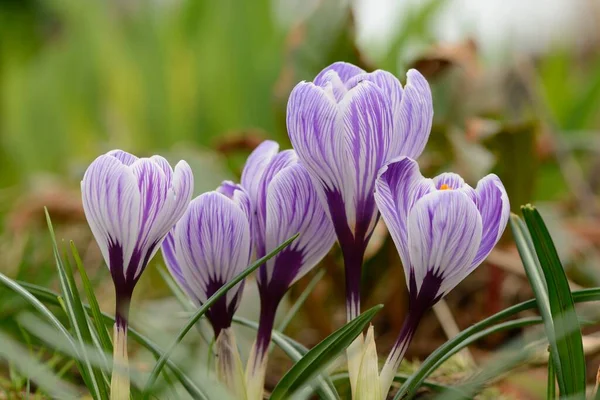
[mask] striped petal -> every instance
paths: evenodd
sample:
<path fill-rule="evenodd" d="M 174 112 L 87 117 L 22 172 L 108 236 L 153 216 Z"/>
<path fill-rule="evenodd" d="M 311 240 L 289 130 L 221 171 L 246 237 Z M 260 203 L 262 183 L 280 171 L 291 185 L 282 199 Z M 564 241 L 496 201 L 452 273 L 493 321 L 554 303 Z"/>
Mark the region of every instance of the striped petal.
<path fill-rule="evenodd" d="M 256 216 L 254 229 L 255 233 L 255 242 L 258 257 L 261 257 L 268 253 L 265 251 L 267 230 L 266 224 L 267 218 L 267 203 L 268 189 L 275 176 L 283 169 L 294 164 L 298 163 L 298 158 L 296 154 L 293 150 L 284 150 L 274 156 L 264 170 L 262 175 L 259 180 L 258 187 L 258 191 L 254 199 L 256 212 Z"/>
<path fill-rule="evenodd" d="M 481 245 L 476 254 L 472 267 L 474 269 L 487 257 L 502 235 L 507 224 L 510 213 L 510 206 L 508 197 L 505 189 L 500 179 L 495 174 L 490 174 L 479 181 L 475 190 L 477 199 L 476 203 L 481 215 L 483 227 Z"/>
<path fill-rule="evenodd" d="M 466 193 L 473 202 L 476 202 L 476 196 L 475 191 L 472 187 L 465 183 L 464 179 L 459 175 L 455 173 L 443 173 L 433 178 L 436 189 L 441 190 L 460 190 Z"/>
<path fill-rule="evenodd" d="M 353 77 L 360 74 L 364 74 L 366 72 L 358 67 L 352 64 L 344 62 L 335 62 L 321 71 L 314 79 L 314 84 L 322 87 L 326 86 L 331 80 L 333 75 L 337 76 L 342 83 L 346 83 L 348 81 Z"/>
<path fill-rule="evenodd" d="M 137 181 L 131 169 L 117 158 L 110 155 L 102 155 L 92 162 L 86 171 L 81 184 L 82 197 L 85 216 L 107 264 L 111 271 L 123 271 L 130 261 L 134 250 L 140 225 L 140 195 L 137 185 Z"/>
<path fill-rule="evenodd" d="M 117 149 L 108 152 L 107 155 L 117 158 L 122 163 L 128 166 L 131 166 L 134 162 L 138 160 L 138 157 L 122 150 Z"/>
<path fill-rule="evenodd" d="M 347 151 L 347 157 L 338 162 L 345 164 L 343 180 L 345 187 L 339 189 L 343 190 L 347 218 L 350 226 L 354 233 L 360 232 L 369 235 L 373 228 L 376 220 L 376 211 L 373 196 L 375 181 L 379 170 L 385 163 L 388 149 L 392 144 L 392 125 L 391 113 L 386 98 L 376 85 L 367 81 L 363 81 L 349 91 L 347 95 L 340 104 L 340 110 L 339 117 L 342 121 L 342 130 Z"/>
<path fill-rule="evenodd" d="M 192 201 L 184 215 L 178 223 L 174 231 L 175 252 L 185 281 L 200 303 L 204 302 L 221 287 L 246 268 L 250 261 L 250 229 L 246 213 L 233 201 L 219 192 L 209 192 L 201 195 Z M 239 284 L 211 308 L 209 316 L 216 330 L 228 327 L 239 302 L 242 285 Z"/>
<path fill-rule="evenodd" d="M 397 156 L 403 155 L 415 159 L 419 157 L 423 150 L 428 140 L 431 129 L 433 118 L 433 107 L 431 91 L 428 82 L 418 71 L 412 69 L 407 72 L 407 84 L 405 85 L 400 106 L 399 113 L 394 115 L 397 133 L 401 138 L 401 144 Z"/>
<path fill-rule="evenodd" d="M 328 204 L 325 193 L 340 192 L 344 184 L 344 171 L 346 167 L 347 156 L 343 137 L 339 131 L 336 121 L 338 112 L 336 102 L 326 94 L 324 90 L 311 83 L 300 83 L 295 87 L 290 96 L 287 111 L 287 125 L 289 137 L 294 148 L 302 162 L 310 173 L 319 183 L 318 187 L 323 204 Z"/>
<path fill-rule="evenodd" d="M 441 296 L 450 290 L 471 272 L 471 266 L 480 245 L 482 232 L 482 221 L 478 210 L 474 203 L 463 191 L 436 191 L 426 195 L 416 202 L 408 217 L 408 244 L 412 269 L 417 292 L 423 287 L 425 279 L 441 279 L 441 285 L 436 293 L 430 293 L 434 297 Z"/>
<path fill-rule="evenodd" d="M 419 199 L 435 190 L 434 182 L 430 179 L 425 178 L 421 175 L 417 162 L 409 158 L 403 157 L 392 162 L 382 169 L 381 174 L 376 183 L 375 200 L 401 258 L 403 264 L 407 282 L 408 282 L 411 263 L 408 242 L 408 216 L 413 206 Z"/>
<path fill-rule="evenodd" d="M 249 156 L 244 167 L 241 178 L 241 184 L 247 191 L 253 200 L 257 197 L 259 182 L 264 170 L 271 160 L 279 151 L 279 143 L 268 140 L 262 142 Z"/>
<path fill-rule="evenodd" d="M 184 292 L 188 295 L 193 302 L 197 305 L 201 303 L 200 301 L 188 284 L 183 274 L 176 252 L 174 232 L 176 228 L 173 229 L 165 238 L 162 244 L 161 249 L 164 261 L 171 275 Z"/>
<path fill-rule="evenodd" d="M 224 195 L 230 199 L 241 208 L 249 222 L 251 232 L 254 232 L 254 226 L 256 224 L 254 208 L 250 197 L 247 191 L 242 186 L 231 181 L 224 181 L 216 191 Z M 250 252 L 254 252 L 254 233 L 251 236 L 251 241 Z"/>
<path fill-rule="evenodd" d="M 267 251 L 271 251 L 295 234 L 300 233 L 299 237 L 288 247 L 268 262 L 259 277 L 262 286 L 271 285 L 281 285 L 282 292 L 307 273 L 328 253 L 335 241 L 335 231 L 320 202 L 310 176 L 304 167 L 297 163 L 282 170 L 273 179 L 268 188 L 267 199 L 266 242 Z"/>

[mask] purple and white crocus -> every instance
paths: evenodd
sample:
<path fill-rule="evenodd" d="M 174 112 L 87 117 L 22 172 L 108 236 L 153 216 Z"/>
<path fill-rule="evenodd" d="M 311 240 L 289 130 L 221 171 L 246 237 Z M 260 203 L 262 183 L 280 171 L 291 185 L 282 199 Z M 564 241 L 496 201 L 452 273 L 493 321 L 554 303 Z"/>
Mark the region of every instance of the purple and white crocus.
<path fill-rule="evenodd" d="M 149 262 L 160 247 L 166 235 L 184 213 L 189 202 L 193 191 L 193 177 L 189 165 L 181 160 L 173 170 L 167 161 L 162 157 L 139 158 L 122 150 L 114 150 L 95 159 L 86 171 L 81 184 L 83 206 L 86 218 L 110 271 L 115 287 L 116 299 L 114 353 L 114 362 L 120 372 L 113 374 L 111 384 L 111 399 L 129 399 L 129 378 L 126 372 L 128 367 L 127 348 L 127 324 L 130 302 L 135 285 Z"/>
<path fill-rule="evenodd" d="M 503 184 L 496 175 L 490 174 L 479 181 L 475 189 L 466 184 L 458 174 L 445 173 L 429 180 L 422 176 L 415 160 L 404 157 L 392 162 L 384 168 L 376 183 L 375 200 L 400 255 L 409 292 L 409 311 L 403 327 L 381 373 L 380 381 L 383 395 L 387 393 L 397 369 L 424 313 L 481 264 L 499 240 L 505 229 L 510 213 L 509 201 Z"/>
<path fill-rule="evenodd" d="M 416 158 L 422 153 L 429 136 L 433 114 L 432 99 L 429 85 L 423 76 L 415 70 L 407 71 L 407 85 L 403 88 L 395 76 L 388 72 L 380 70 L 368 73 L 351 64 L 338 62 L 322 70 L 312 82 L 301 82 L 291 92 L 287 110 L 287 126 L 290 139 L 300 159 L 313 178 L 321 201 L 333 223 L 343 255 L 345 265 L 347 316 L 350 321 L 360 313 L 360 284 L 362 264 L 365 250 L 378 218 L 378 213 L 373 196 L 378 170 L 388 162 L 401 155 Z"/>
<path fill-rule="evenodd" d="M 249 266 L 253 254 L 251 225 L 252 209 L 249 196 L 242 187 L 231 182 L 225 182 L 215 191 L 205 193 L 192 200 L 186 212 L 164 241 L 162 247 L 163 257 L 170 272 L 179 285 L 197 307 L 201 306 L 217 291 Z M 231 325 L 232 319 L 240 303 L 243 287 L 243 281 L 217 300 L 207 312 L 207 317 L 213 328 L 216 340 L 217 370 L 218 377 L 233 393 L 238 398 L 245 397 L 243 366 L 240 359 Z"/>
<path fill-rule="evenodd" d="M 249 400 L 262 399 L 267 354 L 277 309 L 287 290 L 299 279 L 309 272 L 328 253 L 335 241 L 334 229 L 321 204 L 309 173 L 298 161 L 296 153 L 292 150 L 279 151 L 279 145 L 272 141 L 265 141 L 255 149 L 248 159 L 242 175 L 242 185 L 249 193 L 253 203 L 255 215 L 253 231 L 257 258 L 263 257 L 293 235 L 299 233 L 299 237 L 259 269 L 257 277 L 261 302 L 261 309 L 257 338 L 252 349 L 246 372 L 247 395 Z"/>

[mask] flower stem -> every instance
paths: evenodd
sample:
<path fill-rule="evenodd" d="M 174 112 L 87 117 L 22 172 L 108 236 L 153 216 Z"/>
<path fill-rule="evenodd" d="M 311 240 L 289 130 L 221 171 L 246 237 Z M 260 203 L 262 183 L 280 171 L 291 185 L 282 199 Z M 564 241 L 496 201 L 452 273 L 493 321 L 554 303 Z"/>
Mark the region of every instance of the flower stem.
<path fill-rule="evenodd" d="M 246 387 L 248 400 L 262 400 L 263 396 L 266 370 L 268 358 L 268 350 L 272 335 L 277 307 L 280 300 L 267 299 L 261 296 L 261 310 L 257 335 L 248 360 L 246 371 Z"/>
<path fill-rule="evenodd" d="M 244 379 L 244 373 L 236 342 L 234 333 L 231 328 L 224 328 L 220 333 L 216 341 L 216 354 L 217 360 L 216 365 L 218 378 L 236 399 L 246 399 L 246 389 Z"/>
<path fill-rule="evenodd" d="M 114 328 L 113 361 L 113 370 L 111 380 L 111 391 L 110 396 L 111 400 L 129 400 L 130 394 L 130 387 L 129 366 L 127 348 L 127 338 L 128 322 L 129 306 L 130 302 L 129 299 L 121 299 L 117 298 L 116 314 Z"/>
<path fill-rule="evenodd" d="M 342 249 L 346 281 L 346 308 L 347 320 L 348 322 L 357 317 L 360 313 L 360 290 L 362 266 L 365 249 L 363 245 L 353 245 L 349 246 L 343 246 Z"/>
<path fill-rule="evenodd" d="M 386 398 L 393 381 L 394 377 L 414 335 L 423 313 L 422 311 L 409 311 L 402 328 L 392 349 L 382 369 L 380 376 L 381 394 L 384 400 Z"/>

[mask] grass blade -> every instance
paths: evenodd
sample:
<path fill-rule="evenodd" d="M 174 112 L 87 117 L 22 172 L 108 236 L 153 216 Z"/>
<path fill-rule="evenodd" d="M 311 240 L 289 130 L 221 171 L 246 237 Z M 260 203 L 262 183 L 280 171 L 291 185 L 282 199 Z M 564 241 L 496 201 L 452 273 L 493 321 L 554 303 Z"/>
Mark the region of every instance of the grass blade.
<path fill-rule="evenodd" d="M 179 333 L 175 340 L 157 362 L 151 373 L 143 392 L 142 397 L 145 400 L 149 398 L 150 391 L 160 372 L 168 358 L 174 349 L 189 331 L 196 323 L 207 311 L 212 305 L 215 302 L 230 289 L 263 264 L 278 253 L 284 248 L 297 238 L 299 233 L 287 240 L 271 252 L 257 261 L 229 282 L 224 285 L 205 302 L 183 328 Z"/>
<path fill-rule="evenodd" d="M 439 361 L 441 360 L 458 345 L 466 339 L 481 332 L 503 320 L 512 317 L 521 312 L 536 308 L 537 302 L 533 299 L 509 307 L 485 319 L 474 324 L 468 328 L 462 331 L 456 336 L 439 347 L 425 359 L 419 368 L 401 387 L 394 398 L 396 400 L 413 395 L 420 386 L 422 385 L 426 378 L 432 374 L 440 364 Z M 582 303 L 596 301 L 600 301 L 600 288 L 593 288 L 591 289 L 585 289 L 573 292 L 573 300 L 577 303 Z"/>
<path fill-rule="evenodd" d="M 16 366 L 18 370 L 32 380 L 45 392 L 49 394 L 51 398 L 64 399 L 78 399 L 80 396 L 75 389 L 60 379 L 48 366 L 31 356 L 29 352 L 8 336 L 0 332 L 0 356 L 5 359 L 10 361 L 12 365 Z"/>
<path fill-rule="evenodd" d="M 568 280 L 551 237 L 539 212 L 531 204 L 521 208 L 534 245 L 548 289 L 549 301 L 553 331 L 546 332 L 550 341 L 550 346 L 561 397 L 585 397 L 586 377 L 585 358 L 583 348 L 581 329 L 578 321 Z"/>
<path fill-rule="evenodd" d="M 552 355 L 550 352 L 548 361 L 547 378 L 547 393 L 546 400 L 556 400 L 556 379 L 554 367 L 554 363 L 552 359 Z"/>
<path fill-rule="evenodd" d="M 168 360 L 167 365 L 182 385 L 194 399 L 208 400 L 208 396 L 172 361 Z M 59 295 L 51 290 L 36 285 L 23 282 L 18 282 L 25 292 L 35 300 L 39 302 L 38 298 L 49 304 L 56 305 L 60 305 Z M 159 346 L 131 327 L 127 327 L 130 337 L 153 354 L 156 358 L 160 358 L 163 353 Z M 106 326 L 112 326 L 115 322 L 114 317 L 101 312 L 101 316 Z M 84 304 L 84 308 L 91 314 L 91 306 Z M 0 273 L 0 279 L 3 277 Z"/>
<path fill-rule="evenodd" d="M 81 279 L 92 314 L 93 321 L 96 327 L 97 335 L 100 342 L 105 353 L 112 354 L 113 350 L 112 343 L 110 336 L 103 321 L 100 309 L 99 304 L 94 293 L 93 288 L 84 267 L 73 240 L 70 244 L 72 254 Z"/>
<path fill-rule="evenodd" d="M 47 208 L 45 208 L 46 219 L 52 243 L 55 260 L 59 276 L 59 279 L 65 303 L 68 319 L 75 332 L 77 339 L 77 343 L 80 348 L 79 354 L 84 363 L 84 367 L 80 371 L 84 380 L 94 399 L 108 400 L 108 390 L 105 385 L 100 370 L 93 367 L 88 357 L 88 352 L 81 347 L 85 344 L 91 343 L 91 336 L 74 278 L 68 259 L 63 263 L 58 247 L 51 220 Z"/>
<path fill-rule="evenodd" d="M 307 384 L 310 379 L 316 375 L 348 347 L 370 322 L 374 316 L 383 306 L 379 305 L 368 310 L 330 335 L 305 354 L 303 358 L 296 363 L 284 376 L 275 387 L 269 399 L 274 400 L 287 399 L 291 394 L 300 389 Z"/>

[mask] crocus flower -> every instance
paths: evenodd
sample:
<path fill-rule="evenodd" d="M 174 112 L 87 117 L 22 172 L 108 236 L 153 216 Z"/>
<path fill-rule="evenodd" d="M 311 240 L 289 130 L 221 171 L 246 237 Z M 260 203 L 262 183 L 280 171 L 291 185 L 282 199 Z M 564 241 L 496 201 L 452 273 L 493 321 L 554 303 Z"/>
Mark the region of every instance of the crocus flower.
<path fill-rule="evenodd" d="M 177 164 L 174 171 L 166 160 L 158 155 L 147 158 L 139 158 L 120 150 L 114 150 L 95 159 L 85 173 L 81 185 L 84 213 L 110 271 L 115 286 L 116 302 L 114 337 L 114 362 L 122 372 L 113 373 L 111 384 L 111 399 L 129 399 L 129 386 L 127 350 L 127 323 L 130 301 L 135 285 L 148 263 L 159 248 L 166 235 L 184 213 L 192 195 L 193 187 L 193 177 L 189 165 L 182 160 Z"/>
<path fill-rule="evenodd" d="M 196 305 L 200 306 L 219 289 L 249 266 L 252 255 L 252 243 L 250 226 L 251 208 L 249 196 L 241 187 L 230 182 L 224 182 L 216 191 L 205 193 L 194 199 L 181 219 L 169 234 L 162 247 L 163 255 L 167 266 L 173 277 Z M 243 371 L 233 332 L 230 328 L 233 316 L 240 303 L 243 287 L 243 281 L 217 300 L 206 313 L 214 331 L 216 340 L 217 373 L 221 381 L 239 398 L 245 397 L 245 392 Z"/>
<path fill-rule="evenodd" d="M 246 374 L 246 382 L 248 390 L 248 399 L 262 399 L 263 384 L 269 346 L 277 307 L 290 286 L 307 273 L 327 254 L 335 240 L 334 229 L 318 199 L 312 180 L 305 168 L 299 162 L 294 150 L 279 151 L 278 143 L 265 140 L 249 157 L 242 176 L 242 186 L 248 190 L 252 199 L 255 212 L 254 235 L 257 257 L 263 257 L 296 233 L 300 234 L 298 238 L 259 269 L 257 277 L 261 302 L 261 309 L 258 333 L 248 363 Z"/>
<path fill-rule="evenodd" d="M 444 173 L 432 179 L 422 177 L 416 162 L 409 158 L 401 158 L 392 162 L 384 168 L 376 184 L 375 200 L 398 251 L 403 265 L 409 293 L 409 311 L 403 327 L 381 373 L 382 394 L 387 393 L 395 373 L 424 313 L 482 263 L 500 238 L 506 226 L 510 211 L 508 198 L 502 182 L 496 175 L 490 174 L 479 181 L 475 189 L 466 184 L 458 174 Z"/>
<path fill-rule="evenodd" d="M 346 300 L 348 321 L 360 314 L 360 282 L 362 265 L 365 249 L 375 226 L 378 216 L 373 194 L 378 171 L 387 162 L 401 155 L 417 158 L 423 150 L 429 135 L 433 114 L 431 93 L 427 82 L 417 70 L 410 70 L 407 75 L 407 85 L 403 88 L 398 79 L 388 72 L 380 70 L 368 73 L 351 64 L 339 62 L 331 65 L 319 73 L 313 82 L 301 82 L 291 92 L 287 110 L 287 126 L 290 139 L 300 159 L 315 181 L 319 197 L 333 223 L 343 255 L 346 275 Z"/>

